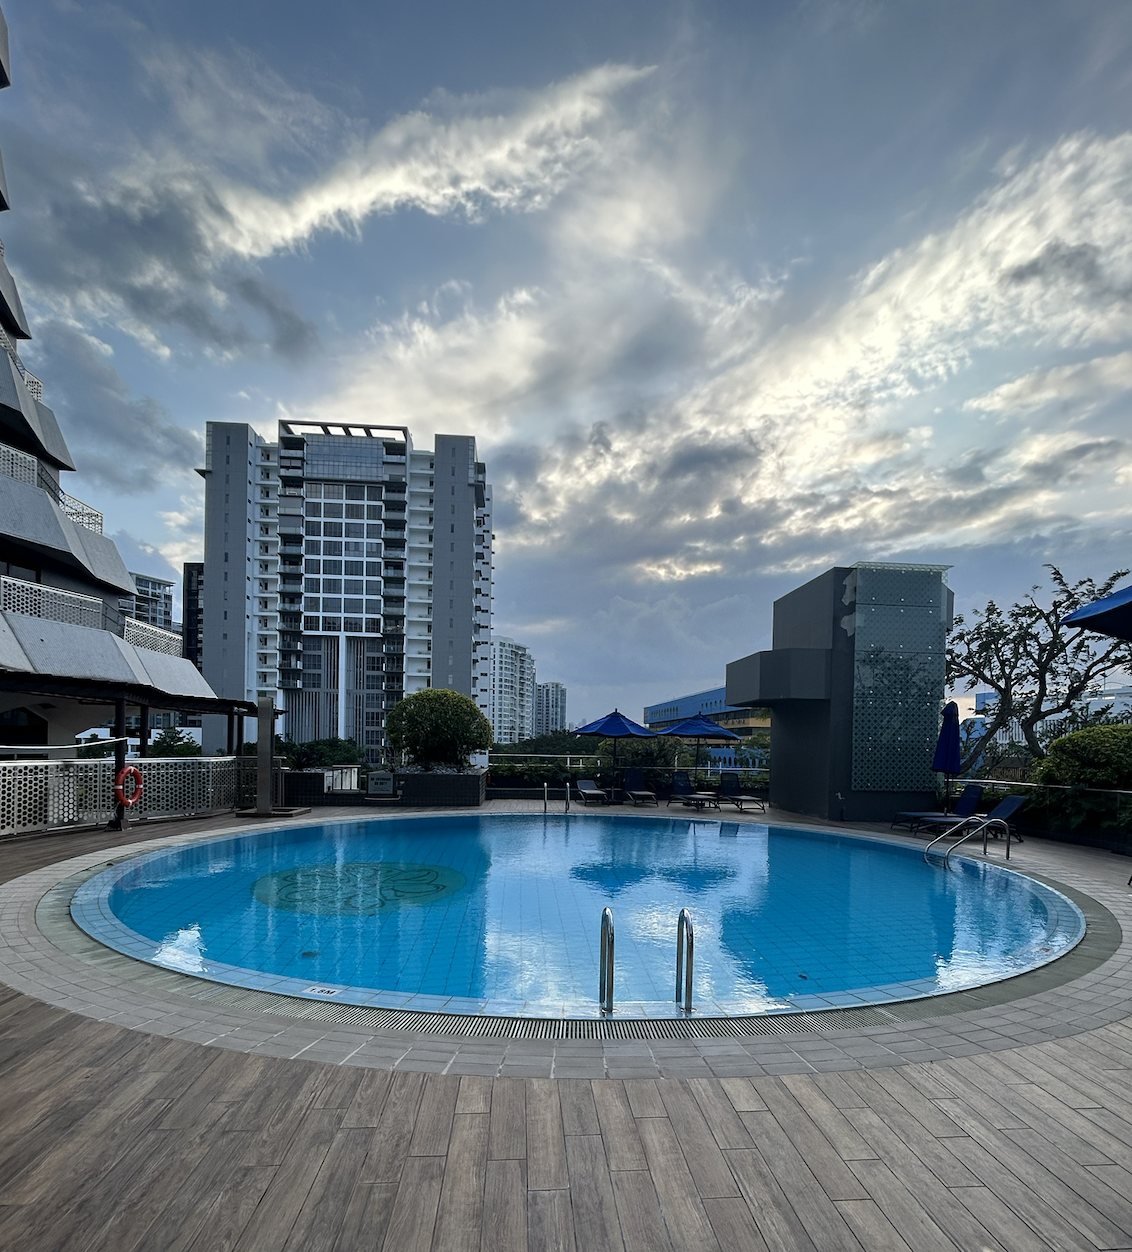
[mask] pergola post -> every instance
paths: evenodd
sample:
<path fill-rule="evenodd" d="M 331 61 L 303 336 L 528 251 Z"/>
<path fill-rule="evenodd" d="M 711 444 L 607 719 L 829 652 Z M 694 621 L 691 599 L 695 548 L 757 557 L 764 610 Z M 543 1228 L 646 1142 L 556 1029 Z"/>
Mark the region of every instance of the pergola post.
<path fill-rule="evenodd" d="M 226 754 L 230 756 L 234 755 L 235 747 L 235 724 L 236 716 L 234 710 L 229 710 L 227 717 L 227 739 Z"/>
<path fill-rule="evenodd" d="M 257 789 L 256 812 L 258 816 L 271 816 L 273 809 L 272 784 L 272 771 L 274 744 L 274 708 L 272 698 L 262 696 L 257 699 Z"/>
<path fill-rule="evenodd" d="M 139 705 L 139 757 L 148 757 L 148 742 L 150 731 L 150 710 L 149 705 Z"/>
<path fill-rule="evenodd" d="M 244 752 L 245 736 L 245 717 L 242 711 L 236 717 L 236 746 L 235 751 L 237 757 L 242 757 Z"/>
<path fill-rule="evenodd" d="M 115 700 L 114 737 L 116 741 L 114 747 L 114 775 L 116 779 L 126 765 L 126 701 L 122 698 Z M 119 831 L 129 829 L 125 806 L 116 802 L 114 815 L 108 823 L 106 830 Z"/>

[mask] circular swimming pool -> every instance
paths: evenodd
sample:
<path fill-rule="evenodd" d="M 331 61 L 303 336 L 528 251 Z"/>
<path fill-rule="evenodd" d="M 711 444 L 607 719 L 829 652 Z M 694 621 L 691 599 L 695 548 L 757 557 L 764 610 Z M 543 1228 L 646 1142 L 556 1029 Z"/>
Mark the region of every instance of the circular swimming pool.
<path fill-rule="evenodd" d="M 70 906 L 75 922 L 100 942 L 138 959 L 215 981 L 289 995 L 387 1008 L 534 1016 L 597 1016 L 600 917 L 610 906 L 616 924 L 615 1013 L 628 1016 L 674 1015 L 676 921 L 687 907 L 695 925 L 695 1012 L 725 1016 L 882 1003 L 959 990 L 1010 977 L 1058 958 L 1084 936 L 1084 916 L 1064 895 L 1002 866 L 956 855 L 948 869 L 924 861 L 921 848 L 858 836 L 736 822 L 597 814 L 572 816 L 436 815 L 313 825 L 209 839 L 141 855 L 95 875 L 78 889 Z"/>

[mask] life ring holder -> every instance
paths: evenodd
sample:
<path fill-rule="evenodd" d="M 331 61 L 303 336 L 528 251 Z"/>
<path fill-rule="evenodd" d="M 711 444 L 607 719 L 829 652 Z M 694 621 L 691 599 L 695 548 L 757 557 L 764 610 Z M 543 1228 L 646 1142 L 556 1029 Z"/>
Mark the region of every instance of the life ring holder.
<path fill-rule="evenodd" d="M 134 807 L 140 802 L 144 789 L 144 781 L 140 770 L 132 765 L 126 765 L 117 775 L 114 785 L 114 793 L 117 803 L 126 808 Z M 124 790 L 124 784 L 128 778 L 132 778 L 134 785 L 131 795 L 127 797 Z"/>

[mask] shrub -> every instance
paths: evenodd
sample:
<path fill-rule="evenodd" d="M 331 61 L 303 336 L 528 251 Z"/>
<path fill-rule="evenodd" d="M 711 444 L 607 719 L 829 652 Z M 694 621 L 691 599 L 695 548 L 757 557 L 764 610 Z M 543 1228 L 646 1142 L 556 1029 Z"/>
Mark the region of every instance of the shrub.
<path fill-rule="evenodd" d="M 1047 758 L 1036 765 L 1033 774 L 1034 781 L 1048 785 L 1080 786 L 1104 789 L 1132 789 L 1132 726 L 1097 726 L 1080 730 L 1055 740 L 1050 746 Z"/>
<path fill-rule="evenodd" d="M 430 688 L 407 697 L 396 704 L 387 714 L 386 725 L 389 741 L 394 748 L 405 752 L 413 762 L 427 769 L 437 765 L 460 767 L 467 766 L 470 752 L 489 750 L 493 738 L 490 724 L 473 700 L 462 694 L 446 689 Z"/>

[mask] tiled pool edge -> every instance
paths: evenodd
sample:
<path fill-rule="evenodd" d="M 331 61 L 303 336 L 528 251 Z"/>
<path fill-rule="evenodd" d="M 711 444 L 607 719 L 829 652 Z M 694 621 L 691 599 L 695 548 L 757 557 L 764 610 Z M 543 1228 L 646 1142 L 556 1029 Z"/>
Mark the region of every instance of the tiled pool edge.
<path fill-rule="evenodd" d="M 1119 923 L 1132 935 L 1132 896 L 1123 888 L 1128 863 L 1124 859 L 1090 850 L 1036 848 L 1019 858 L 1018 867 L 1071 896 L 1082 891 L 1106 910 L 1114 928 L 1109 957 L 1071 953 L 1052 966 L 987 988 L 928 1001 L 934 1016 L 863 1028 L 829 1028 L 776 1036 L 649 1040 L 567 1040 L 430 1037 L 410 1029 L 386 1030 L 291 1018 L 197 1000 L 176 991 L 185 977 L 144 966 L 101 948 L 94 961 L 61 950 L 35 928 L 35 912 L 41 898 L 61 879 L 83 868 L 89 871 L 151 847 L 201 839 L 199 831 L 56 863 L 0 888 L 0 979 L 36 998 L 88 1016 L 160 1035 L 252 1053 L 361 1065 L 454 1073 L 579 1077 L 725 1076 L 807 1072 L 900 1064 L 991 1051 L 1075 1035 L 1132 1014 L 1132 952 L 1120 941 Z M 1065 971 L 1067 961 L 1074 969 L 1054 987 L 1047 971 Z M 125 976 L 122 966 L 145 971 L 144 979 Z M 940 1007 L 966 996 L 963 1010 Z M 1012 984 L 1027 984 L 1020 995 Z"/>

